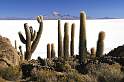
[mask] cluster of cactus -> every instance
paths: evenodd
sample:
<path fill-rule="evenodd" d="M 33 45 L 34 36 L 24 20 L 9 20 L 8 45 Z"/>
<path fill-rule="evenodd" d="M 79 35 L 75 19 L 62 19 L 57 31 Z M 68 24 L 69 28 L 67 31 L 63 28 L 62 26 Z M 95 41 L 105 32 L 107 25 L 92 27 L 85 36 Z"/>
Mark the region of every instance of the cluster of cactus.
<path fill-rule="evenodd" d="M 64 32 L 63 45 L 62 44 L 62 40 L 61 29 L 60 25 L 61 27 L 60 22 L 60 20 L 58 20 L 58 58 L 65 58 L 63 59 L 67 60 L 69 56 L 69 24 L 67 23 L 64 24 Z M 74 39 L 75 29 L 75 25 L 74 22 L 71 26 L 71 36 L 70 49 L 70 53 L 72 57 L 74 54 Z"/>
<path fill-rule="evenodd" d="M 38 15 L 37 20 L 39 24 L 39 29 L 37 33 L 36 32 L 31 26 L 29 27 L 26 22 L 24 25 L 24 26 L 26 38 L 25 39 L 21 32 L 18 33 L 21 41 L 26 45 L 25 59 L 30 61 L 32 54 L 36 48 L 37 46 L 42 33 L 43 27 L 43 17 L 39 16 Z M 87 61 L 87 47 L 86 30 L 86 16 L 85 12 L 81 11 L 80 14 L 80 22 L 79 39 L 79 62 L 85 64 Z M 68 60 L 69 56 L 69 24 L 67 23 L 64 24 L 64 37 L 62 41 L 61 26 L 61 22 L 62 21 L 58 20 L 58 58 L 65 58 L 63 59 Z M 99 33 L 99 37 L 97 42 L 97 46 L 96 53 L 94 48 L 91 49 L 91 55 L 95 57 L 95 56 L 99 57 L 103 54 L 104 44 L 104 40 L 105 34 L 103 31 Z M 70 50 L 70 55 L 73 56 L 74 56 L 74 40 L 75 30 L 75 26 L 74 22 L 71 26 L 71 33 Z M 50 59 L 55 57 L 55 53 L 54 44 L 47 44 L 47 58 Z M 15 43 L 15 49 L 16 47 L 16 41 Z M 22 54 L 22 51 L 21 52 Z"/>
<path fill-rule="evenodd" d="M 55 58 L 55 48 L 53 43 L 51 44 L 48 43 L 47 46 L 47 57 L 48 59 Z"/>
<path fill-rule="evenodd" d="M 43 17 L 42 16 L 38 16 L 37 19 L 37 20 L 39 24 L 39 29 L 37 33 L 34 29 L 33 31 L 33 29 L 30 25 L 30 28 L 26 22 L 24 25 L 24 26 L 26 38 L 24 38 L 23 34 L 20 32 L 18 32 L 18 34 L 22 43 L 25 44 L 26 48 L 25 57 L 26 60 L 30 60 L 33 52 L 34 52 L 38 44 L 42 33 L 43 27 Z"/>
<path fill-rule="evenodd" d="M 101 31 L 99 34 L 98 38 L 97 45 L 96 57 L 101 57 L 103 54 L 104 48 L 104 44 L 105 32 Z"/>

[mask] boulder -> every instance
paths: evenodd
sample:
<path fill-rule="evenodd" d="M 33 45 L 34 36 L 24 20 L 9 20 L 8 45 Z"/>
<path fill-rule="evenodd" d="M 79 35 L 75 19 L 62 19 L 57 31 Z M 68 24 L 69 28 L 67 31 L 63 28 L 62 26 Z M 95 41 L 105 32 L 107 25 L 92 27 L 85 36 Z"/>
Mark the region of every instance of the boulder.
<path fill-rule="evenodd" d="M 5 37 L 0 36 L 0 67 L 4 67 L 13 66 L 19 65 L 20 60 L 20 56 L 19 56 L 17 51 L 12 45 L 9 39 Z"/>

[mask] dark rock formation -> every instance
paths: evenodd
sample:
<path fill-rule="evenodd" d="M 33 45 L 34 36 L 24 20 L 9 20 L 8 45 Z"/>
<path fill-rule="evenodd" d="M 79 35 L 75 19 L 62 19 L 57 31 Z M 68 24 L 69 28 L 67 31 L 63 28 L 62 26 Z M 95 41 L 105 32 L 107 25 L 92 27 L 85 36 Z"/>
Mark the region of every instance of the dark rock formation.
<path fill-rule="evenodd" d="M 115 48 L 109 52 L 109 53 L 104 56 L 105 57 L 101 59 L 104 59 L 104 61 L 110 60 L 108 61 L 114 61 L 124 66 L 124 45 L 120 46 L 117 46 L 119 47 Z"/>
<path fill-rule="evenodd" d="M 119 57 L 124 57 L 124 45 L 120 46 L 117 46 L 119 47 L 115 48 L 107 54 L 108 56 Z"/>
<path fill-rule="evenodd" d="M 5 67 L 12 66 L 19 65 L 20 57 L 17 52 L 15 48 L 13 47 L 12 46 L 10 40 L 7 38 L 0 36 L 0 67 Z"/>

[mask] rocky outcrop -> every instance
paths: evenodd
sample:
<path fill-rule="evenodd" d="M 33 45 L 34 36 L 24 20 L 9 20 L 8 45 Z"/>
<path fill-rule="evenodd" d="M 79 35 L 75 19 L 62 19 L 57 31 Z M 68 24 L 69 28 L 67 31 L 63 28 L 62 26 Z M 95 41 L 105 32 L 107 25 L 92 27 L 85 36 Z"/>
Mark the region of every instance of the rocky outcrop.
<path fill-rule="evenodd" d="M 115 48 L 107 54 L 108 56 L 119 57 L 123 57 L 124 59 L 124 45 L 120 46 L 117 46 L 119 47 Z"/>
<path fill-rule="evenodd" d="M 10 40 L 7 38 L 0 36 L 0 67 L 4 67 L 11 66 L 19 65 L 20 57 L 18 54 L 17 50 L 13 47 L 12 46 Z"/>

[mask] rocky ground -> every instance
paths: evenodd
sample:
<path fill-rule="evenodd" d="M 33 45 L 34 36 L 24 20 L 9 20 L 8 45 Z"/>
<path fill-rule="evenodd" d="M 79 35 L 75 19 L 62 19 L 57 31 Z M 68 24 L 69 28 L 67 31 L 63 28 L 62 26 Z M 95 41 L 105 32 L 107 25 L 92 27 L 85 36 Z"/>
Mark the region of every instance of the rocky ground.
<path fill-rule="evenodd" d="M 119 62 L 119 61 L 123 61 L 119 59 L 117 60 L 118 57 L 110 55 L 110 53 L 109 54 L 97 59 L 93 58 L 90 58 L 90 54 L 88 52 L 89 56 L 88 61 L 86 64 L 82 65 L 79 63 L 78 56 L 69 57 L 67 61 L 66 62 L 63 58 L 61 59 L 55 57 L 51 59 L 43 59 L 39 57 L 38 58 L 37 60 L 23 61 L 21 60 L 21 56 L 18 52 L 11 44 L 11 43 L 8 38 L 7 38 L 0 36 L 0 73 L 1 79 L 0 77 L 0 82 L 123 82 L 124 80 L 124 71 L 123 62 Z M 118 50 L 119 52 L 120 48 L 120 46 L 116 51 Z M 121 57 L 123 57 L 123 54 L 121 54 Z M 114 53 L 114 51 L 110 52 L 112 53 Z M 122 49 L 121 51 L 123 51 Z"/>

